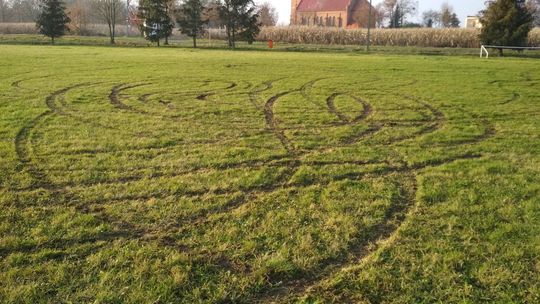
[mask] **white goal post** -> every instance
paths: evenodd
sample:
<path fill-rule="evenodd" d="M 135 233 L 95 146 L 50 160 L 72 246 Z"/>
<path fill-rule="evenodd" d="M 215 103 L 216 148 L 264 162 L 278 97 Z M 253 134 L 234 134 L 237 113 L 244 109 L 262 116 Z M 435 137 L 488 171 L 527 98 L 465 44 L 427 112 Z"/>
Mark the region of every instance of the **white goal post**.
<path fill-rule="evenodd" d="M 495 49 L 506 50 L 504 49 L 511 50 L 540 50 L 540 47 L 523 47 L 503 46 L 483 45 L 481 45 L 480 52 L 480 58 L 484 58 L 484 54 L 485 54 L 485 58 L 489 58 L 489 55 L 488 48 Z"/>

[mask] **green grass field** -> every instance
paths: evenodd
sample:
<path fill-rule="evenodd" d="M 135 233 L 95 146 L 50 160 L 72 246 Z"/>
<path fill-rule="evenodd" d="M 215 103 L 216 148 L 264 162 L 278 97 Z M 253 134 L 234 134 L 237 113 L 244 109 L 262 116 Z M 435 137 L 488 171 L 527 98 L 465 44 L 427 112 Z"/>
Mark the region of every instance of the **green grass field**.
<path fill-rule="evenodd" d="M 137 48 L 18 46 L 0 46 L 0 303 L 522 303 L 540 302 L 540 61 L 535 59 L 377 55 Z"/>

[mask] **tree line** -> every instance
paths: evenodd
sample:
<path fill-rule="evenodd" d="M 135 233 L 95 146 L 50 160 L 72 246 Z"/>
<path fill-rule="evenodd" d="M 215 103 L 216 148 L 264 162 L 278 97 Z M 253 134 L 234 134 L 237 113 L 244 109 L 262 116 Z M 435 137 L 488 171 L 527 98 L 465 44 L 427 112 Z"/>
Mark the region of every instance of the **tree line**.
<path fill-rule="evenodd" d="M 272 15 L 271 5 L 265 4 L 262 8 L 256 6 L 253 0 L 184 0 L 180 2 L 173 0 L 140 0 L 136 9 L 136 18 L 137 24 L 145 38 L 158 44 L 163 40 L 167 43 L 175 27 L 193 39 L 193 46 L 197 47 L 197 38 L 202 35 L 211 22 L 225 26 L 229 47 L 234 48 L 238 39 L 252 43 L 258 35 L 264 14 Z M 528 35 L 532 28 L 540 23 L 540 0 L 488 0 L 486 9 L 480 13 L 483 26 L 480 37 L 484 44 L 514 46 L 526 46 Z M 52 42 L 69 30 L 67 24 L 72 21 L 66 10 L 65 3 L 60 0 L 38 0 L 37 27 L 41 33 L 51 38 Z M 94 10 L 108 25 L 111 43 L 115 43 L 116 25 L 121 18 L 119 14 L 124 11 L 129 15 L 130 8 L 129 0 L 124 8 L 122 0 L 88 0 L 95 5 Z M 382 10 L 391 28 L 406 27 L 406 17 L 413 14 L 417 6 L 414 0 L 386 0 L 381 3 L 382 7 L 376 10 L 379 15 Z M 459 27 L 459 21 L 452 7 L 445 2 L 440 11 L 429 11 L 424 14 L 424 25 L 428 27 Z"/>
<path fill-rule="evenodd" d="M 235 47 L 236 41 L 243 40 L 252 43 L 259 32 L 259 26 L 273 26 L 277 24 L 278 15 L 275 8 L 269 2 L 257 5 L 251 0 L 138 0 L 67 0 L 63 1 L 35 0 L 0 0 L 0 22 L 32 22 L 38 20 L 45 24 L 46 17 L 53 18 L 52 9 L 64 14 L 66 16 L 57 20 L 66 22 L 64 26 L 52 29 L 40 31 L 53 39 L 52 35 L 56 38 L 70 32 L 79 35 L 87 34 L 88 24 L 107 24 L 109 31 L 110 42 L 114 45 L 117 34 L 117 25 L 129 24 L 138 29 L 145 38 L 158 44 L 163 40 L 166 45 L 175 28 L 193 39 L 193 44 L 196 48 L 196 39 L 205 33 L 208 28 L 225 28 L 229 42 L 230 47 Z"/>
<path fill-rule="evenodd" d="M 422 13 L 422 23 L 413 22 L 410 20 L 418 14 L 418 1 L 414 0 L 385 0 L 372 8 L 372 16 L 371 20 L 375 20 L 376 26 L 380 28 L 392 28 L 439 27 L 444 28 L 460 26 L 460 21 L 452 6 L 445 2 L 442 6 L 440 10 L 429 10 Z M 367 27 L 368 12 L 360 11 L 353 17 L 357 23 L 362 25 L 363 27 Z"/>
<path fill-rule="evenodd" d="M 421 13 L 421 22 L 416 22 L 412 21 L 414 17 L 418 16 L 418 1 L 414 0 L 384 0 L 372 8 L 372 13 L 371 20 L 375 20 L 376 26 L 380 28 L 413 28 L 417 27 L 436 28 L 460 28 L 461 22 L 453 6 L 446 2 L 442 4 L 440 9 L 431 9 Z M 536 26 L 540 26 L 540 0 L 529 0 L 527 1 L 522 1 L 527 8 L 532 14 Z M 367 11 L 360 11 L 353 17 L 356 22 L 364 27 L 367 27 L 368 14 Z M 488 6 L 494 1 L 486 1 Z"/>

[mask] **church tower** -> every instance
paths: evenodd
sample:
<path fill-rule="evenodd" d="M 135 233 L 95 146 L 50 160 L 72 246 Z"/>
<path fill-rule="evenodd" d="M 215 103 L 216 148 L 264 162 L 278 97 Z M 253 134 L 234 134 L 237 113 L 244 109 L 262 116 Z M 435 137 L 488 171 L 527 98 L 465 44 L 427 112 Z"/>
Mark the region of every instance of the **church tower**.
<path fill-rule="evenodd" d="M 291 12 L 290 25 L 297 25 L 297 13 L 296 15 L 298 5 L 301 0 L 291 0 Z"/>

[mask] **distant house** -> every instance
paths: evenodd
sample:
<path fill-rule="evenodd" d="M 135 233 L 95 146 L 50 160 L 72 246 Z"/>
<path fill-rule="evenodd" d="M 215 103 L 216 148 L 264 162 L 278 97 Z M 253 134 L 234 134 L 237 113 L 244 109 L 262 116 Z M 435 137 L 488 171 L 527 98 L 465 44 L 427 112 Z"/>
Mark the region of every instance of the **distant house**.
<path fill-rule="evenodd" d="M 345 28 L 360 28 L 367 27 L 369 18 L 369 9 L 370 3 L 366 0 L 291 0 L 291 25 L 318 26 Z M 371 26 L 374 27 L 376 22 L 374 17 L 371 21 Z"/>
<path fill-rule="evenodd" d="M 476 16 L 468 16 L 467 19 L 466 24 L 466 28 L 475 28 L 479 29 L 482 28 L 482 24 L 480 21 L 480 17 Z"/>

